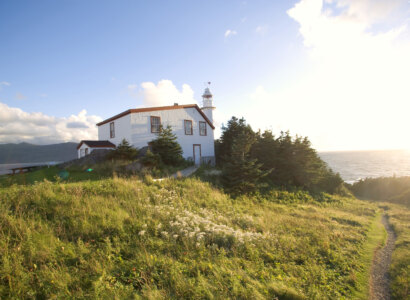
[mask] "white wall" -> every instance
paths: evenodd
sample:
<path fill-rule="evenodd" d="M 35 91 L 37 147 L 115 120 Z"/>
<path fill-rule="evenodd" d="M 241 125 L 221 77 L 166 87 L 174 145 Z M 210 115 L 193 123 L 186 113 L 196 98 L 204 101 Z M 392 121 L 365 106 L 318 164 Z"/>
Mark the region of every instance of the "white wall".
<path fill-rule="evenodd" d="M 211 122 L 212 124 L 213 122 L 213 109 L 215 108 L 211 107 L 204 107 L 202 110 L 206 116 Z"/>
<path fill-rule="evenodd" d="M 88 150 L 90 154 L 90 151 L 89 146 L 87 146 L 87 145 L 83 143 L 79 149 L 78 150 L 78 158 L 82 158 L 81 157 L 85 156 L 85 149 L 88 148 L 89 150 Z"/>
<path fill-rule="evenodd" d="M 124 137 L 135 147 L 142 148 L 157 137 L 156 133 L 151 133 L 151 129 L 150 116 L 159 116 L 161 119 L 161 124 L 165 127 L 171 125 L 173 133 L 176 134 L 178 142 L 181 146 L 184 158 L 188 159 L 193 157 L 193 144 L 201 144 L 201 157 L 214 157 L 214 133 L 212 128 L 206 122 L 207 130 L 207 136 L 199 136 L 199 121 L 205 121 L 200 113 L 194 108 L 184 108 L 182 109 L 177 109 L 158 111 L 134 113 L 129 114 L 119 119 L 114 120 L 115 126 L 115 139 L 110 139 L 110 132 L 109 123 L 99 126 L 98 130 L 99 134 L 99 140 L 107 140 L 118 145 Z M 184 120 L 192 120 L 193 126 L 193 135 L 185 135 L 184 126 Z"/>
<path fill-rule="evenodd" d="M 83 143 L 79 149 L 78 150 L 78 158 L 84 157 L 85 155 L 85 149 L 88 148 L 88 154 L 90 154 L 93 150 L 100 149 L 105 149 L 112 150 L 113 148 L 106 147 L 108 148 L 101 147 L 93 148 L 90 147 L 84 143 Z"/>
<path fill-rule="evenodd" d="M 102 141 L 103 140 L 107 140 L 111 142 L 116 145 L 120 144 L 123 138 L 124 140 L 124 137 L 127 141 L 131 143 L 131 114 L 129 114 L 124 116 L 113 121 L 114 123 L 115 130 L 115 134 L 114 138 L 110 138 L 110 123 L 112 122 L 109 122 L 100 126 L 98 126 L 98 140 Z"/>

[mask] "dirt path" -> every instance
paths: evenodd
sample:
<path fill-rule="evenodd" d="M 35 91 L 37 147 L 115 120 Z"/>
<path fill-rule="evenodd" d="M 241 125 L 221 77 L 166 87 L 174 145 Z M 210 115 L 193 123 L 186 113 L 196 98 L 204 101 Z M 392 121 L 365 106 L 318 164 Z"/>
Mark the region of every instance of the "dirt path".
<path fill-rule="evenodd" d="M 389 284 L 390 284 L 390 279 L 388 273 L 389 267 L 391 262 L 391 258 L 394 247 L 395 239 L 396 239 L 395 234 L 390 224 L 389 224 L 387 216 L 383 214 L 382 221 L 388 235 L 385 246 L 376 251 L 373 261 L 370 283 L 370 300 L 387 300 L 391 299 Z"/>

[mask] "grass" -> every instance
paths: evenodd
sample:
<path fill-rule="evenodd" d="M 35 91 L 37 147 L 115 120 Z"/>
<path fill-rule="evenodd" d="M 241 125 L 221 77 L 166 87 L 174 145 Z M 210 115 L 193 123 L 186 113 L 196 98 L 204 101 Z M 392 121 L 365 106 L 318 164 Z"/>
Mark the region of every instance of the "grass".
<path fill-rule="evenodd" d="M 357 278 L 357 288 L 354 294 L 354 299 L 369 299 L 369 284 L 371 269 L 372 264 L 374 256 L 376 250 L 385 245 L 387 236 L 386 230 L 381 222 L 381 215 L 379 212 L 374 219 L 370 227 L 366 242 L 364 244 L 362 253 L 360 261 L 363 267 L 363 272 L 360 272 Z"/>
<path fill-rule="evenodd" d="M 364 289 L 366 282 L 362 279 L 368 275 L 368 253 L 374 250 L 375 220 L 378 210 L 377 206 L 360 200 L 327 195 L 318 199 L 302 192 L 273 193 L 265 196 L 231 198 L 209 184 L 196 179 L 168 180 L 157 182 L 149 180 L 141 181 L 138 177 L 122 178 L 117 177 L 76 182 L 39 182 L 25 186 L 11 185 L 0 190 L 0 298 L 77 298 L 214 299 L 240 298 L 245 299 L 330 299 L 351 298 Z"/>
<path fill-rule="evenodd" d="M 87 180 L 96 180 L 112 176 L 112 172 L 110 175 L 106 174 L 101 174 L 94 172 L 86 172 L 87 167 L 81 168 L 72 168 L 65 170 L 59 168 L 55 166 L 47 168 L 43 168 L 31 172 L 21 173 L 13 175 L 4 175 L 0 176 L 0 187 L 8 187 L 14 184 L 21 185 L 28 185 L 45 180 L 50 181 L 62 181 L 75 182 Z"/>
<path fill-rule="evenodd" d="M 8 187 L 14 184 L 21 185 L 33 184 L 45 180 L 53 182 L 77 182 L 91 180 L 98 180 L 106 178 L 111 178 L 114 174 L 118 174 L 115 176 L 126 176 L 138 174 L 150 174 L 155 178 L 160 178 L 169 176 L 180 170 L 192 165 L 192 163 L 185 161 L 177 166 L 169 166 L 161 165 L 160 167 L 151 169 L 145 169 L 139 172 L 127 171 L 126 167 L 131 161 L 113 161 L 93 165 L 75 166 L 64 169 L 57 166 L 47 168 L 45 167 L 34 171 L 16 174 L 12 176 L 10 175 L 4 175 L 0 176 L 0 187 Z"/>
<path fill-rule="evenodd" d="M 388 203 L 384 203 L 380 206 L 385 209 L 388 216 L 390 224 L 391 224 L 396 235 L 396 242 L 392 257 L 392 263 L 390 269 L 390 275 L 392 279 L 391 286 L 391 290 L 393 299 L 403 299 L 407 300 L 410 299 L 410 210 L 404 206 Z"/>

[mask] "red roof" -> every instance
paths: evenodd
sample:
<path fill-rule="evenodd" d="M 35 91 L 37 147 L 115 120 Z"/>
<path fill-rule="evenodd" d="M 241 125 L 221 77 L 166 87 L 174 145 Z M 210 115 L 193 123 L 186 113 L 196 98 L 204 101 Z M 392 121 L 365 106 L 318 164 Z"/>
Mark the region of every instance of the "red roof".
<path fill-rule="evenodd" d="M 87 145 L 91 148 L 115 148 L 116 146 L 112 143 L 106 140 L 101 141 L 91 140 L 82 140 L 77 147 L 78 150 L 80 148 L 82 144 L 86 144 Z"/>
<path fill-rule="evenodd" d="M 212 129 L 216 129 L 215 128 L 212 123 L 198 106 L 199 105 L 193 104 L 190 104 L 186 105 L 175 105 L 171 106 L 153 107 L 148 108 L 130 109 L 123 112 L 112 117 L 101 122 L 95 125 L 100 126 L 115 120 L 131 113 L 148 112 L 154 111 L 169 110 L 180 109 L 191 108 L 195 108 L 201 115 L 204 119 L 210 126 Z"/>

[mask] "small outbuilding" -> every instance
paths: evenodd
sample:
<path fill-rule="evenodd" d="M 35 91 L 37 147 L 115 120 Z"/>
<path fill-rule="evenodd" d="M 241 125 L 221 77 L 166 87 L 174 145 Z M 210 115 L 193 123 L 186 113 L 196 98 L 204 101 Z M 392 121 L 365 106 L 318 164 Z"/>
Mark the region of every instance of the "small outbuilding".
<path fill-rule="evenodd" d="M 107 140 L 82 140 L 77 147 L 78 153 L 78 158 L 81 158 L 91 153 L 93 150 L 98 149 L 107 149 L 109 150 L 117 148 L 114 144 Z"/>

